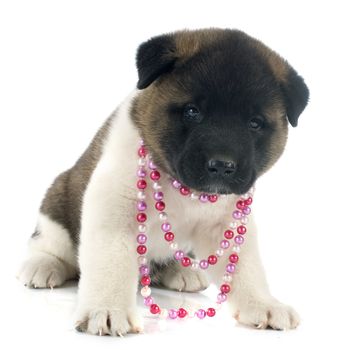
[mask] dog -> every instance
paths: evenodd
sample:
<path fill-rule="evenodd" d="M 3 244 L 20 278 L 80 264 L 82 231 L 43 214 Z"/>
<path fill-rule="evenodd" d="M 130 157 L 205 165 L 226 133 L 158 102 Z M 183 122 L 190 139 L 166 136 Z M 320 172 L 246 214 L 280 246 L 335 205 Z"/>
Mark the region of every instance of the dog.
<path fill-rule="evenodd" d="M 308 103 L 309 91 L 304 81 L 287 61 L 259 41 L 238 30 L 212 28 L 199 30 L 184 30 L 154 37 L 139 46 L 136 57 L 138 76 L 137 87 L 104 123 L 86 150 L 72 168 L 60 174 L 47 191 L 42 203 L 36 228 L 29 241 L 28 256 L 21 268 L 17 278 L 28 287 L 43 288 L 60 286 L 67 280 L 79 277 L 77 316 L 77 330 L 98 335 L 121 335 L 142 330 L 142 321 L 136 305 L 136 295 L 138 288 L 138 264 L 135 236 L 138 230 L 135 214 L 138 158 L 137 151 L 141 139 L 162 175 L 160 183 L 167 202 L 166 213 L 172 221 L 179 246 L 194 257 L 206 256 L 217 249 L 216 245 L 231 216 L 232 207 L 238 197 L 248 191 L 262 174 L 269 170 L 282 154 L 286 143 L 289 125 L 296 127 L 300 115 Z M 259 328 L 292 329 L 298 326 L 299 318 L 294 309 L 281 303 L 270 294 L 257 247 L 257 230 L 254 221 L 251 216 L 247 225 L 248 231 L 232 283 L 232 291 L 228 296 L 228 303 L 232 314 L 240 323 Z M 225 258 L 206 271 L 184 268 L 173 259 L 173 254 L 160 235 L 157 215 L 149 215 L 147 223 L 149 240 L 147 257 L 152 264 L 151 274 L 153 283 L 169 289 L 193 292 L 205 289 L 212 282 L 220 285 Z M 212 204 L 204 204 L 180 194 L 172 187 L 170 179 L 175 179 L 194 192 L 220 195 L 220 200 Z M 147 187 L 146 196 L 151 197 L 151 190 Z"/>

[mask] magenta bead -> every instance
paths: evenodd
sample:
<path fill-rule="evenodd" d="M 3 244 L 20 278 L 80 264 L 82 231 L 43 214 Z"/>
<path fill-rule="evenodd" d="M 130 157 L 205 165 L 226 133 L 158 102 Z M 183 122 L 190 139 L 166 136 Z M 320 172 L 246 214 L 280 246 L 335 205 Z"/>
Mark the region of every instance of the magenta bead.
<path fill-rule="evenodd" d="M 206 260 L 201 260 L 199 263 L 199 265 L 201 269 L 207 269 L 209 265 L 208 261 Z"/>
<path fill-rule="evenodd" d="M 168 315 L 170 319 L 176 319 L 178 316 L 178 311 L 174 309 L 169 309 L 168 311 Z"/>
<path fill-rule="evenodd" d="M 203 203 L 207 202 L 208 200 L 208 195 L 204 194 L 201 194 L 199 198 L 199 200 Z"/>
<path fill-rule="evenodd" d="M 149 297 L 145 297 L 144 300 L 144 304 L 147 306 L 149 306 L 153 304 L 154 302 L 153 298 L 150 296 Z"/>
<path fill-rule="evenodd" d="M 158 191 L 160 192 L 155 192 L 154 195 L 154 199 L 157 201 L 159 201 L 163 199 L 163 192 Z"/>
<path fill-rule="evenodd" d="M 184 256 L 185 255 L 183 251 L 181 250 L 179 250 L 175 252 L 174 255 L 175 259 L 177 260 L 181 260 Z"/>
<path fill-rule="evenodd" d="M 219 293 L 217 297 L 218 304 L 219 303 L 221 303 L 226 301 L 227 299 L 227 295 L 223 293 Z"/>
<path fill-rule="evenodd" d="M 147 239 L 147 236 L 145 234 L 141 233 L 140 234 L 139 233 L 137 237 L 137 241 L 139 244 L 143 244 L 146 243 Z"/>
<path fill-rule="evenodd" d="M 157 167 L 153 161 L 149 161 L 148 166 L 151 170 L 153 170 L 157 169 Z"/>
<path fill-rule="evenodd" d="M 144 265 L 142 265 L 141 267 L 140 265 L 139 271 L 142 276 L 146 276 L 150 274 L 149 273 L 150 271 L 148 266 Z"/>
<path fill-rule="evenodd" d="M 139 201 L 137 204 L 137 209 L 140 211 L 145 211 L 147 209 L 147 205 L 146 202 L 142 201 Z"/>
<path fill-rule="evenodd" d="M 220 243 L 220 247 L 223 249 L 225 249 L 229 248 L 230 244 L 228 240 L 222 240 Z"/>
<path fill-rule="evenodd" d="M 181 187 L 181 183 L 179 181 L 175 180 L 173 180 L 172 183 L 173 187 L 177 189 L 179 189 Z"/>
<path fill-rule="evenodd" d="M 242 235 L 239 235 L 235 236 L 234 240 L 237 245 L 240 245 L 244 243 L 244 237 Z"/>
<path fill-rule="evenodd" d="M 199 309 L 196 313 L 197 317 L 200 319 L 201 319 L 205 318 L 206 314 L 206 311 L 202 309 Z"/>
<path fill-rule="evenodd" d="M 145 169 L 144 168 L 140 168 L 139 170 L 138 168 L 137 175 L 139 177 L 145 178 L 143 177 L 145 177 L 147 173 Z"/>
<path fill-rule="evenodd" d="M 251 213 L 251 208 L 247 206 L 248 207 L 243 208 L 242 210 L 243 214 L 248 215 Z"/>
<path fill-rule="evenodd" d="M 231 263 L 230 263 L 226 265 L 226 270 L 228 273 L 232 273 L 234 272 L 236 267 L 235 264 Z"/>
<path fill-rule="evenodd" d="M 171 224 L 167 222 L 166 222 L 161 225 L 161 229 L 165 232 L 167 232 L 171 230 Z"/>
<path fill-rule="evenodd" d="M 242 212 L 238 210 L 234 210 L 236 211 L 233 211 L 232 215 L 234 219 L 238 220 L 242 218 Z"/>

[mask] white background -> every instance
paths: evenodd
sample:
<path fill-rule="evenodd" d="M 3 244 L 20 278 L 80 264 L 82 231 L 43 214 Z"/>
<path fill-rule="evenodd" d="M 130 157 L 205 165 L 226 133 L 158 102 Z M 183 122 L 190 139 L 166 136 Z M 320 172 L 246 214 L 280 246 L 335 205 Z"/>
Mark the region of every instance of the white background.
<path fill-rule="evenodd" d="M 1 220 L 0 267 L 1 271 L 0 346 L 54 349 L 65 347 L 126 349 L 137 346 L 156 349 L 182 347 L 261 349 L 291 349 L 321 346 L 343 349 L 350 347 L 348 332 L 350 308 L 349 297 L 349 172 L 347 166 L 350 146 L 349 79 L 349 11 L 342 1 L 193 1 L 17 1 L 0 1 L 0 127 L 1 177 L 0 186 Z M 26 241 L 34 229 L 37 211 L 46 188 L 57 174 L 71 166 L 85 148 L 101 123 L 136 84 L 135 53 L 138 44 L 156 34 L 183 28 L 198 28 L 211 26 L 238 28 L 260 39 L 288 59 L 304 78 L 311 91 L 310 104 L 300 118 L 299 127 L 291 129 L 287 149 L 279 163 L 259 181 L 254 209 L 260 229 L 260 245 L 271 288 L 275 296 L 295 307 L 303 319 L 298 330 L 285 332 L 251 330 L 237 325 L 225 312 L 213 320 L 164 323 L 146 319 L 146 335 L 121 338 L 94 337 L 76 333 L 73 328 L 76 285 L 52 291 L 25 290 L 14 277 L 25 252 Z M 167 297 L 178 298 L 175 292 Z"/>

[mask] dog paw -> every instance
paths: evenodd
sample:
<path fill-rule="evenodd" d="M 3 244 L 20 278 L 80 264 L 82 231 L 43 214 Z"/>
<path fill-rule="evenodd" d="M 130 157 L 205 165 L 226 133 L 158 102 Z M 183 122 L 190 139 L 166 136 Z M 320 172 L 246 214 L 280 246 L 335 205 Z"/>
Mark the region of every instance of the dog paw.
<path fill-rule="evenodd" d="M 271 328 L 277 330 L 283 330 L 294 329 L 300 324 L 300 318 L 294 309 L 287 305 L 281 303 L 276 300 L 266 302 L 262 301 L 253 301 L 246 304 L 240 308 L 235 312 L 234 316 L 238 322 L 243 324 L 261 329 Z"/>
<path fill-rule="evenodd" d="M 103 336 L 101 335 L 122 336 L 128 333 L 141 333 L 143 329 L 142 321 L 137 311 L 129 310 L 128 311 L 120 309 L 86 309 L 78 311 L 78 320 L 75 327 L 78 332 L 85 332 L 89 334 Z"/>
<path fill-rule="evenodd" d="M 68 277 L 67 268 L 62 261 L 51 255 L 44 253 L 36 253 L 23 263 L 16 277 L 26 286 L 30 288 L 51 288 L 56 287 L 62 285 L 66 281 Z"/>
<path fill-rule="evenodd" d="M 179 291 L 188 292 L 195 292 L 200 291 L 206 289 L 209 285 L 205 273 L 201 271 L 194 271 L 189 268 L 184 268 L 177 264 L 175 265 L 171 265 L 166 272 L 162 276 L 160 283 L 163 286 L 168 289 Z"/>

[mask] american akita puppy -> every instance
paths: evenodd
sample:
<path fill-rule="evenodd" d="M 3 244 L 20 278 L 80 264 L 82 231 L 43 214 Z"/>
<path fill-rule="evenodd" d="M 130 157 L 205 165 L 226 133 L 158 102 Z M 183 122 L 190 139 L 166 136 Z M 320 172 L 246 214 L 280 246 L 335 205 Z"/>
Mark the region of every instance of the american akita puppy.
<path fill-rule="evenodd" d="M 250 189 L 258 177 L 269 169 L 282 154 L 287 139 L 288 121 L 294 128 L 308 101 L 308 90 L 303 80 L 287 62 L 259 41 L 238 30 L 220 29 L 206 29 L 191 31 L 181 31 L 152 38 L 140 46 L 137 53 L 137 66 L 139 78 L 137 88 L 104 123 L 87 149 L 73 167 L 59 175 L 48 190 L 41 206 L 37 227 L 29 242 L 29 254 L 19 273 L 19 278 L 27 287 L 42 288 L 59 286 L 69 279 L 80 277 L 78 294 L 77 329 L 93 334 L 119 335 L 142 330 L 142 324 L 136 305 L 136 294 L 138 287 L 138 264 L 135 236 L 138 230 L 136 215 L 137 192 L 136 188 L 139 140 L 143 139 L 146 147 L 162 174 L 160 183 L 167 204 L 166 212 L 171 220 L 179 246 L 197 257 L 207 256 L 217 248 L 217 243 L 231 216 L 232 206 L 237 197 Z M 299 319 L 295 311 L 271 297 L 259 256 L 254 222 L 251 217 L 247 227 L 249 231 L 241 251 L 228 300 L 233 315 L 239 322 L 261 328 L 288 329 L 297 327 Z M 152 281 L 171 290 L 197 291 L 207 287 L 208 280 L 219 284 L 226 259 L 221 259 L 205 273 L 183 267 L 173 260 L 173 253 L 162 238 L 157 215 L 149 215 L 148 222 L 148 259 L 153 262 Z M 182 195 L 171 185 L 169 178 L 176 179 L 192 190 L 212 194 L 223 194 L 215 204 L 205 204 Z M 146 188 L 146 196 L 151 196 L 151 188 Z"/>

